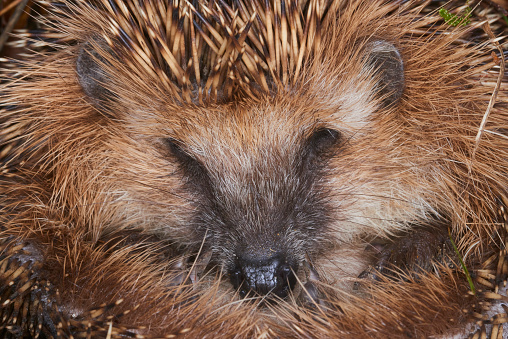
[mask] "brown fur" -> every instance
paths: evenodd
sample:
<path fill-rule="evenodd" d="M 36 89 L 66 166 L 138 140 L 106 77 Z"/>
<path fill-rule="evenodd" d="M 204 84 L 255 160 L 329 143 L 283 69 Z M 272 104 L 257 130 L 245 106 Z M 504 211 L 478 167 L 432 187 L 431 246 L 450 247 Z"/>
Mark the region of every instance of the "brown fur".
<path fill-rule="evenodd" d="M 357 278 L 387 254 L 391 263 L 398 254 L 428 250 L 427 232 L 433 233 L 438 250 L 451 232 L 469 268 L 495 270 L 486 259 L 497 253 L 499 210 L 507 186 L 508 148 L 508 98 L 504 82 L 479 143 L 474 141 L 499 75 L 498 62 L 490 55 L 497 45 L 483 35 L 481 40 L 466 42 L 481 30 L 478 16 L 468 25 L 454 28 L 441 22 L 436 13 L 425 13 L 427 5 L 336 0 L 323 3 L 309 2 L 310 14 L 299 17 L 303 26 L 291 44 L 282 42 L 283 30 L 261 30 L 278 16 L 259 9 L 260 18 L 251 17 L 252 35 L 241 35 L 251 16 L 239 11 L 242 24 L 233 20 L 224 5 L 195 8 L 221 34 L 221 42 L 191 9 L 183 5 L 213 43 L 200 40 L 197 46 L 191 42 L 199 30 L 184 20 L 180 29 L 174 21 L 165 32 L 166 13 L 150 1 L 143 12 L 127 1 L 131 15 L 120 7 L 95 9 L 85 3 L 67 4 L 74 12 L 53 8 L 57 31 L 67 33 L 66 40 L 73 42 L 25 61 L 1 89 L 4 173 L 1 180 L 3 268 L 2 281 L 14 294 L 3 304 L 27 310 L 23 317 L 7 317 L 6 332 L 33 331 L 27 324 L 39 324 L 45 333 L 85 333 L 88 326 L 95 335 L 134 333 L 158 336 L 167 335 L 253 337 L 410 336 L 418 337 L 453 332 L 464 327 L 473 313 L 461 312 L 474 306 L 480 297 L 466 296 L 469 288 L 462 271 L 434 263 L 439 255 L 425 252 L 429 259 L 421 262 L 404 254 L 407 264 L 395 280 L 373 272 L 378 282 Z M 261 305 L 240 300 L 225 277 L 240 249 L 249 252 L 283 249 L 300 266 L 294 299 Z M 397 78 L 376 61 L 378 50 L 400 52 L 404 68 L 404 91 L 399 100 Z M 319 298 L 305 298 L 309 283 L 320 287 Z M 192 267 L 211 252 L 210 270 Z M 324 129 L 340 131 L 338 142 L 316 132 Z M 144 29 L 131 25 L 129 15 L 137 16 Z M 211 43 L 222 49 L 222 59 L 212 53 Z M 414 275 L 421 264 L 431 273 Z M 384 244 L 378 256 L 375 242 Z"/>

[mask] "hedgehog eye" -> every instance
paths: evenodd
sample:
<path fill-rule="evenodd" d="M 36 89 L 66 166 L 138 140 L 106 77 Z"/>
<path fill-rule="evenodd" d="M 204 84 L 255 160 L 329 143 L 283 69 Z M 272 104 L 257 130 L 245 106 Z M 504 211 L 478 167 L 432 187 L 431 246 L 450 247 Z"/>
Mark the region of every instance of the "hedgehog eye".
<path fill-rule="evenodd" d="M 307 145 L 313 153 L 319 154 L 325 151 L 327 151 L 335 145 L 336 145 L 341 138 L 341 133 L 335 129 L 325 128 L 319 128 L 311 135 L 307 141 Z"/>
<path fill-rule="evenodd" d="M 176 139 L 170 138 L 165 138 L 164 141 L 168 148 L 172 156 L 177 162 L 183 171 L 186 175 L 195 179 L 204 179 L 208 178 L 206 169 L 202 163 L 198 160 L 193 157 L 182 147 L 182 143 Z"/>
<path fill-rule="evenodd" d="M 181 145 L 181 142 L 175 139 L 171 138 L 165 138 L 164 141 L 169 150 L 173 156 L 177 158 L 178 161 L 188 161 L 191 156 L 185 151 Z"/>

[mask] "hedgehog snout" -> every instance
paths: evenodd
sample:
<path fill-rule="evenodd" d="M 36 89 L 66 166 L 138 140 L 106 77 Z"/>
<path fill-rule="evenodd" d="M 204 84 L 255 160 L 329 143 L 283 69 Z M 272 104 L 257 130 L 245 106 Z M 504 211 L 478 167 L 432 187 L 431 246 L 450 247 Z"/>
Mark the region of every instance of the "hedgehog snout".
<path fill-rule="evenodd" d="M 240 295 L 243 299 L 251 291 L 261 295 L 274 295 L 280 298 L 286 298 L 296 283 L 296 277 L 297 265 L 290 263 L 282 253 L 276 253 L 275 255 L 268 257 L 260 255 L 251 254 L 238 256 L 234 267 L 230 272 L 230 276 L 231 282 L 235 288 L 239 290 Z"/>

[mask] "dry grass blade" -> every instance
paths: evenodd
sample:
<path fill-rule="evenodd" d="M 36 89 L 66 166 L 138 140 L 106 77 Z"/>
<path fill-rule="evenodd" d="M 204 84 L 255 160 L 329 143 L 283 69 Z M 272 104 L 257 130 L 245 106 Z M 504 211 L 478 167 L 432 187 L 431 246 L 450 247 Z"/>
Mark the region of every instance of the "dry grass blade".
<path fill-rule="evenodd" d="M 504 53 L 501 45 L 497 42 L 495 37 L 488 23 L 485 23 L 483 27 L 489 38 L 491 38 L 494 44 L 498 50 L 501 56 L 500 61 L 500 70 L 498 78 L 492 95 L 488 106 L 483 118 L 477 134 L 475 138 L 475 147 L 472 153 L 472 158 L 474 158 L 477 148 L 486 125 L 488 121 L 488 118 L 493 107 L 496 102 L 497 97 L 504 77 L 506 73 Z"/>

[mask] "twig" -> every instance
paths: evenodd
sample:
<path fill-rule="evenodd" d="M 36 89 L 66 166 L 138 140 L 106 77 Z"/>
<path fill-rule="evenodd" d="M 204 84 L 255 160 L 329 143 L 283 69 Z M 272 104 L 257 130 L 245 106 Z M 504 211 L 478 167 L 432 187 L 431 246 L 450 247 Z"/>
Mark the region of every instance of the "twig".
<path fill-rule="evenodd" d="M 16 8 L 14 12 L 11 16 L 4 30 L 0 36 L 0 51 L 2 50 L 4 45 L 7 40 L 10 33 L 21 15 L 27 4 L 28 0 L 21 0 L 21 1 Z"/>
<path fill-rule="evenodd" d="M 6 13 L 15 6 L 18 5 L 21 0 L 16 0 L 12 2 L 5 7 L 1 9 L 0 10 L 0 16 L 4 15 Z"/>
<path fill-rule="evenodd" d="M 498 4 L 491 0 L 483 0 L 489 5 L 495 8 L 504 15 L 507 16 L 508 16 L 508 12 L 504 7 L 499 4 Z"/>
<path fill-rule="evenodd" d="M 502 48 L 499 42 L 495 41 L 495 37 L 487 21 L 483 27 L 488 36 L 492 39 L 496 47 L 500 53 L 500 71 L 497 82 L 496 86 L 491 97 L 487 108 L 475 139 L 475 147 L 472 153 L 472 159 L 474 159 L 476 151 L 477 151 L 481 137 L 484 131 L 488 118 L 497 98 L 505 72 L 505 62 L 504 53 Z"/>

